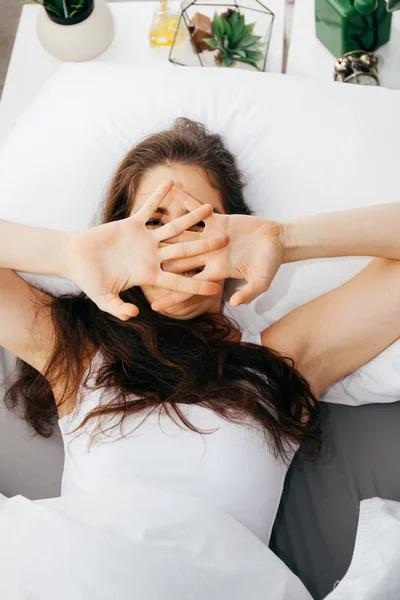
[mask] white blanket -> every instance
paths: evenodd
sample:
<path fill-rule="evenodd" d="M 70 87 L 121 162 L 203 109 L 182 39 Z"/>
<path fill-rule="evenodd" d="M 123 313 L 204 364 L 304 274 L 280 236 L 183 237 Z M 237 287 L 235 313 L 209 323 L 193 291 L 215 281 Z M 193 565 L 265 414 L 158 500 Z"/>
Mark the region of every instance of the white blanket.
<path fill-rule="evenodd" d="M 190 498 L 139 486 L 108 491 L 94 492 L 59 498 L 32 501 L 20 496 L 0 499 L 0 600 L 132 600 L 244 600 L 312 600 L 304 585 L 269 549 L 241 524 L 225 513 Z"/>
<path fill-rule="evenodd" d="M 225 513 L 187 497 L 171 494 L 158 489 L 137 486 L 112 490 L 87 493 L 61 498 L 32 501 L 20 496 L 8 499 L 0 494 L 0 600 L 107 600 L 111 598 L 145 600 L 312 600 L 311 596 L 300 581 L 273 553 L 242 525 Z M 375 498 L 361 502 L 360 517 L 354 554 L 348 573 L 325 600 L 398 600 L 400 596 L 400 503 Z"/>
<path fill-rule="evenodd" d="M 338 584 L 334 591 L 327 596 L 326 600 L 399 600 L 400 596 L 400 503 L 376 498 L 360 502 L 360 514 L 354 551 L 351 564 L 345 576 Z"/>

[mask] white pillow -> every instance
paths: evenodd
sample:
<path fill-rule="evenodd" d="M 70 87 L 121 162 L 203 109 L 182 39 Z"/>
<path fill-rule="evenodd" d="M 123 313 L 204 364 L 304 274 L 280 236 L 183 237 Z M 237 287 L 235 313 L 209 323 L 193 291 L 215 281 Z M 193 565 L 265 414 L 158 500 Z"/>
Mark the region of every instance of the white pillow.
<path fill-rule="evenodd" d="M 113 171 L 126 152 L 142 137 L 170 126 L 176 117 L 185 116 L 198 120 L 225 136 L 248 180 L 246 198 L 258 214 L 277 219 L 288 219 L 310 214 L 398 200 L 400 149 L 395 131 L 400 130 L 400 92 L 334 84 L 322 84 L 310 80 L 225 69 L 204 69 L 144 70 L 125 65 L 92 63 L 62 65 L 20 120 L 0 151 L 0 218 L 70 231 L 82 230 L 95 222 L 95 215 Z M 369 262 L 370 258 L 343 258 L 327 260 L 317 260 L 283 266 L 269 291 L 250 305 L 231 311 L 242 326 L 259 331 L 296 307 L 340 285 Z M 375 401 L 392 401 L 400 398 L 400 347 L 398 341 L 376 359 L 332 387 L 325 395 L 326 400 L 343 403 L 361 403 Z M 25 276 L 55 293 L 69 289 L 57 278 Z"/>

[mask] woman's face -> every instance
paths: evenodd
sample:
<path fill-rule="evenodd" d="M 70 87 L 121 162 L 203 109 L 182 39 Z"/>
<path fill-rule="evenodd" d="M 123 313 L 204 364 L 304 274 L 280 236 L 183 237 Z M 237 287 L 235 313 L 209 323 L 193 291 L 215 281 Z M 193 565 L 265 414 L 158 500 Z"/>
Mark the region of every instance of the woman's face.
<path fill-rule="evenodd" d="M 135 197 L 131 213 L 134 214 L 144 203 L 151 194 L 166 180 L 173 180 L 176 187 L 181 189 L 202 204 L 207 203 L 213 206 L 215 212 L 224 213 L 220 192 L 212 187 L 204 170 L 198 167 L 182 165 L 156 167 L 150 170 L 143 176 Z M 223 281 L 221 281 L 222 289 L 220 294 L 216 296 L 206 296 L 194 295 L 184 301 L 161 312 L 161 314 L 178 319 L 186 320 L 205 313 L 220 313 L 223 287 Z M 155 212 L 147 223 L 147 228 L 156 228 L 187 213 L 186 209 L 182 201 L 175 198 L 171 201 L 168 195 L 160 205 L 161 211 Z M 160 287 L 152 286 L 142 286 L 143 293 L 150 304 L 170 291 Z M 201 227 L 194 227 L 190 231 L 202 231 Z M 192 276 L 187 272 L 184 276 Z"/>

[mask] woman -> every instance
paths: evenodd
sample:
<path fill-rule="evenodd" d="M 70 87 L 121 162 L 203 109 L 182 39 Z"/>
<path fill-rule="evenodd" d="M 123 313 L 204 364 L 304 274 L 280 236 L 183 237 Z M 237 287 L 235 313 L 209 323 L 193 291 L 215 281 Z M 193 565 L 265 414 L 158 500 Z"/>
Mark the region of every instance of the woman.
<path fill-rule="evenodd" d="M 27 422 L 41 435 L 47 436 L 57 415 L 66 448 L 62 494 L 139 482 L 196 497 L 228 512 L 268 544 L 287 468 L 299 443 L 310 456 L 318 453 L 320 432 L 316 399 L 324 389 L 374 357 L 399 337 L 400 264 L 400 206 L 389 205 L 315 216 L 279 224 L 252 215 L 243 198 L 243 181 L 235 160 L 218 135 L 208 133 L 202 125 L 180 118 L 170 130 L 148 137 L 129 152 L 115 173 L 104 207 L 104 223 L 85 232 L 70 234 L 0 222 L 0 343 L 20 358 L 18 379 L 7 394 L 10 407 L 22 402 Z M 348 283 L 296 310 L 255 337 L 238 331 L 237 325 L 222 314 L 223 282 L 229 278 L 247 279 L 246 286 L 229 300 L 233 306 L 250 301 L 268 288 L 280 264 L 309 258 L 367 254 L 378 258 Z M 13 270 L 61 275 L 75 281 L 83 291 L 78 297 L 52 298 L 30 287 Z"/>

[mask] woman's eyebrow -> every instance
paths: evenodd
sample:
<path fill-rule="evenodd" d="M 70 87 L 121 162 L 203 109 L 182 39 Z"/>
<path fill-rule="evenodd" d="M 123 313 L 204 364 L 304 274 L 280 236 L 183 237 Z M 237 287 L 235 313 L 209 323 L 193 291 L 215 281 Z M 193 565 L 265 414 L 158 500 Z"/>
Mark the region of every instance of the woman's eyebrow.
<path fill-rule="evenodd" d="M 169 212 L 166 208 L 160 207 L 158 207 L 154 212 L 155 215 L 156 213 L 162 215 L 169 216 Z M 214 208 L 213 207 L 213 212 L 218 214 L 222 214 L 221 213 L 218 209 Z M 191 211 L 185 210 L 184 214 L 187 214 Z"/>

